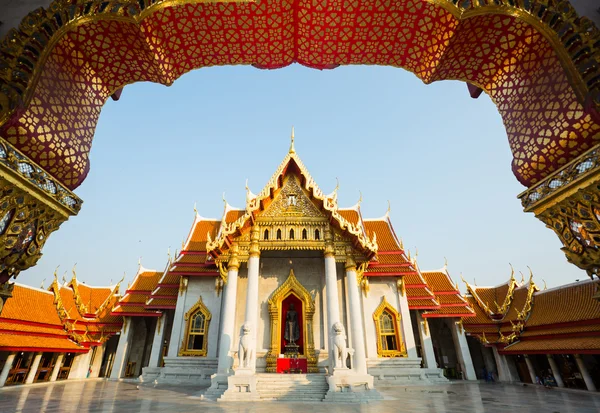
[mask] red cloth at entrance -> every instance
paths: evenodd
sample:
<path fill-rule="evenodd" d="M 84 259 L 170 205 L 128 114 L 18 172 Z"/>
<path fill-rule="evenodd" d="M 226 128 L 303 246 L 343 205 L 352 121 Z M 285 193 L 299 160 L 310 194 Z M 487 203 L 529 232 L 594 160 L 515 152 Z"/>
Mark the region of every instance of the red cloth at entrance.
<path fill-rule="evenodd" d="M 276 373 L 283 373 L 291 368 L 297 369 L 301 369 L 302 373 L 307 374 L 307 359 L 303 358 L 295 358 L 297 359 L 289 358 L 278 358 L 277 361 Z"/>
<path fill-rule="evenodd" d="M 287 342 L 284 337 L 285 334 L 286 320 L 287 313 L 290 305 L 292 302 L 294 305 L 294 310 L 296 311 L 299 328 L 300 336 L 296 343 L 299 347 L 299 354 L 304 356 L 304 334 L 303 327 L 304 329 L 303 316 L 303 308 L 302 301 L 297 297 L 293 294 L 292 293 L 282 301 L 281 326 L 281 334 L 280 353 L 284 353 Z"/>

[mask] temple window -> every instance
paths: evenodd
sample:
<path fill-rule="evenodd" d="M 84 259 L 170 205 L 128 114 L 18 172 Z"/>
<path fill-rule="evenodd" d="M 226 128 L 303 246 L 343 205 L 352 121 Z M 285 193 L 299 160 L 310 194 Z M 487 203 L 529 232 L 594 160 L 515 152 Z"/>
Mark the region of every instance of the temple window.
<path fill-rule="evenodd" d="M 179 356 L 207 356 L 208 328 L 211 315 L 207 307 L 205 306 L 200 296 L 198 301 L 185 315 L 185 320 L 187 321 L 186 336 L 182 344 L 182 348 L 180 349 Z"/>
<path fill-rule="evenodd" d="M 277 240 L 281 240 L 282 238 L 282 234 L 281 229 L 278 229 L 277 231 L 276 238 Z"/>
<path fill-rule="evenodd" d="M 289 238 L 289 239 L 294 240 L 294 229 L 290 229 Z"/>
<path fill-rule="evenodd" d="M 303 240 L 307 240 L 308 236 L 307 238 L 307 230 L 305 229 L 303 229 L 302 234 L 302 238 Z"/>
<path fill-rule="evenodd" d="M 384 297 L 381 303 L 373 315 L 376 326 L 377 342 L 377 351 L 379 357 L 397 357 L 406 356 L 405 347 L 399 331 L 400 314 L 390 305 Z"/>
<path fill-rule="evenodd" d="M 318 229 L 316 229 L 315 232 L 315 240 L 320 240 L 320 233 Z"/>
<path fill-rule="evenodd" d="M 264 240 L 268 240 L 269 238 L 269 233 L 268 229 L 265 229 L 264 234 Z"/>

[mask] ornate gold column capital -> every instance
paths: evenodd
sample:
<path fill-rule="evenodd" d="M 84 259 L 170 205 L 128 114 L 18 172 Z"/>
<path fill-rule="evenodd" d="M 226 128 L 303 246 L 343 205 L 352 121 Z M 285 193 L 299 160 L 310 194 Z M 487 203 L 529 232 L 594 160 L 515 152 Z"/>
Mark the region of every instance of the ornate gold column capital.
<path fill-rule="evenodd" d="M 235 243 L 231 245 L 230 253 L 230 257 L 227 266 L 228 270 L 239 270 L 240 263 L 238 258 L 239 254 L 239 249 L 238 245 Z"/>
<path fill-rule="evenodd" d="M 335 250 L 333 240 L 333 235 L 331 230 L 328 226 L 324 230 L 324 237 L 325 245 L 324 256 L 327 257 L 334 256 L 335 254 Z"/>
<path fill-rule="evenodd" d="M 252 227 L 251 234 L 250 238 L 251 242 L 249 250 L 249 256 L 252 257 L 256 257 L 260 256 L 259 241 L 260 235 L 258 225 L 257 227 L 256 225 Z"/>
<path fill-rule="evenodd" d="M 356 262 L 354 258 L 352 253 L 353 251 L 352 247 L 348 246 L 346 248 L 346 258 L 345 267 L 346 271 L 352 271 L 356 272 Z"/>

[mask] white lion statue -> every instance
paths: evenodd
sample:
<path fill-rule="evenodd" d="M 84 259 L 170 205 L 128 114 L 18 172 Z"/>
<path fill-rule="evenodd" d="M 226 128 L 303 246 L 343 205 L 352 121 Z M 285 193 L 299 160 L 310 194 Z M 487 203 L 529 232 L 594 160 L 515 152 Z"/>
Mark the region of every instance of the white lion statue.
<path fill-rule="evenodd" d="M 241 332 L 239 344 L 238 354 L 239 368 L 245 368 L 249 367 L 253 356 L 254 350 L 252 345 L 251 328 L 250 324 L 246 323 L 241 327 Z"/>
<path fill-rule="evenodd" d="M 349 350 L 346 346 L 346 336 L 344 326 L 340 322 L 336 322 L 332 327 L 332 344 L 333 368 L 346 368 L 346 362 Z"/>

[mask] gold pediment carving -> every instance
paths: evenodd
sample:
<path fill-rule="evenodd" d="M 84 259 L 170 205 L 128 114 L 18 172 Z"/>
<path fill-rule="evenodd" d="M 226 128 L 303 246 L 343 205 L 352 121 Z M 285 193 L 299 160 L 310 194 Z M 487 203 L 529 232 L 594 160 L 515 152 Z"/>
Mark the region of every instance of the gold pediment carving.
<path fill-rule="evenodd" d="M 288 217 L 301 218 L 326 218 L 326 216 L 310 199 L 302 188 L 295 174 L 291 174 L 286 177 L 282 188 L 276 196 L 272 203 L 261 213 L 259 218 L 284 218 Z"/>

